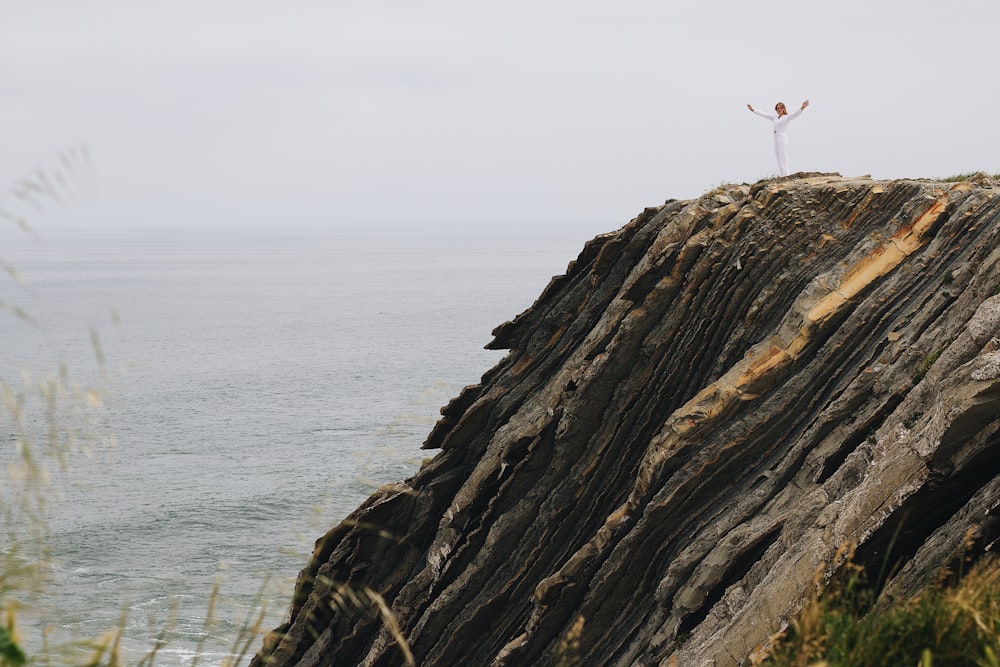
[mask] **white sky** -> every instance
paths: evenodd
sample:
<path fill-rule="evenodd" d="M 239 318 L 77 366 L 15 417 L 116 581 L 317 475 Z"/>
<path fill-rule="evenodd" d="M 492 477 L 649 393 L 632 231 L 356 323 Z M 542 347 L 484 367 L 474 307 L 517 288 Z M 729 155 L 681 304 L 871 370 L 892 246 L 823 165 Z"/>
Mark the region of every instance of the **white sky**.
<path fill-rule="evenodd" d="M 775 173 L 769 123 L 746 110 L 746 103 L 767 111 L 780 99 L 792 109 L 808 97 L 812 106 L 789 127 L 791 169 L 893 178 L 945 176 L 975 170 L 1000 172 L 1000 132 L 997 121 L 1000 4 L 996 0 L 799 2 L 594 0 L 427 0 L 306 1 L 196 0 L 144 1 L 4 0 L 0 33 L 0 185 L 9 185 L 68 146 L 88 144 L 98 168 L 99 193 L 73 214 L 90 224 L 137 227 L 327 225 L 348 229 L 387 225 L 416 230 L 438 226 L 590 225 L 596 232 L 617 229 L 646 206 L 698 195 L 724 182 L 752 182 Z"/>

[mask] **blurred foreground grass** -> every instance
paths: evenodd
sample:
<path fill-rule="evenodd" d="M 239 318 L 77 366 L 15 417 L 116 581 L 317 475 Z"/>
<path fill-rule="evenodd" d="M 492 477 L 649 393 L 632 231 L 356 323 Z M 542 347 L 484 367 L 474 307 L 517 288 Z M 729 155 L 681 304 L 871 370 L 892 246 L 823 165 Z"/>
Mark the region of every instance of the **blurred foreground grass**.
<path fill-rule="evenodd" d="M 118 625 L 93 638 L 53 639 L 53 629 L 60 627 L 59 591 L 51 591 L 52 538 L 46 512 L 59 491 L 52 481 L 72 469 L 81 456 L 90 460 L 117 445 L 102 425 L 110 380 L 98 331 L 91 328 L 90 339 L 101 377 L 88 386 L 74 381 L 65 363 L 47 374 L 33 375 L 24 370 L 0 373 L 0 433 L 4 446 L 0 453 L 0 600 L 0 663 L 2 667 L 34 664 L 57 665 L 126 665 L 121 644 L 128 616 L 124 610 Z M 51 207 L 70 204 L 86 190 L 94 168 L 87 147 L 81 146 L 64 151 L 0 193 L 0 220 L 5 232 L 36 236 L 29 220 Z M 0 257 L 0 267 L 8 279 L 0 285 L 0 326 L 35 326 L 31 313 L 18 303 L 25 284 L 17 268 Z M 226 664 L 241 663 L 261 633 L 264 604 L 260 599 L 234 638 Z M 157 638 L 135 664 L 152 665 L 159 651 L 170 642 L 175 620 L 163 621 Z M 210 595 L 205 631 L 212 625 L 219 594 L 218 582 Z M 190 664 L 197 665 L 203 652 L 200 646 Z M 17 350 L 7 350 L 9 357 L 16 359 Z"/>
<path fill-rule="evenodd" d="M 115 373 L 108 368 L 98 330 L 90 328 L 90 342 L 100 375 L 88 385 L 76 382 L 65 364 L 42 376 L 0 368 L 0 458 L 0 596 L 0 667 L 27 665 L 149 666 L 179 658 L 163 650 L 178 639 L 177 603 L 168 618 L 151 620 L 153 631 L 148 648 L 124 650 L 130 610 L 124 606 L 117 623 L 92 638 L 68 635 L 65 610 L 60 608 L 60 591 L 51 584 L 54 539 L 47 520 L 48 510 L 81 459 L 96 459 L 118 445 L 103 423 Z M 66 151 L 0 193 L 0 232 L 37 236 L 29 220 L 51 206 L 72 203 L 81 193 L 94 170 L 88 149 L 82 146 Z M 207 663 L 221 667 L 246 663 L 266 631 L 268 581 L 264 579 L 254 600 L 242 619 L 225 619 L 227 648 L 205 644 L 229 612 L 221 595 L 221 577 L 206 594 L 205 616 L 197 645 L 189 652 L 185 646 L 184 664 L 194 667 Z M 414 665 L 413 657 L 385 601 L 371 589 L 326 581 L 330 606 L 343 616 L 363 616 L 372 612 L 382 621 L 400 649 L 404 663 Z M 8 280 L 0 280 L 0 326 L 36 326 L 30 312 L 19 304 L 25 284 L 17 268 L 3 259 L 4 247 L 0 242 L 0 267 Z M 8 361 L 18 362 L 18 351 L 7 349 Z"/>
<path fill-rule="evenodd" d="M 801 611 L 785 631 L 772 637 L 772 646 L 752 663 L 766 667 L 848 667 L 917 666 L 1000 667 L 1000 562 L 990 556 L 974 563 L 959 559 L 969 567 L 967 572 L 943 571 L 914 598 L 889 601 L 876 599 L 877 586 L 872 585 L 865 571 L 848 559 L 830 583 L 821 588 L 817 580 L 816 592 L 806 600 Z"/>

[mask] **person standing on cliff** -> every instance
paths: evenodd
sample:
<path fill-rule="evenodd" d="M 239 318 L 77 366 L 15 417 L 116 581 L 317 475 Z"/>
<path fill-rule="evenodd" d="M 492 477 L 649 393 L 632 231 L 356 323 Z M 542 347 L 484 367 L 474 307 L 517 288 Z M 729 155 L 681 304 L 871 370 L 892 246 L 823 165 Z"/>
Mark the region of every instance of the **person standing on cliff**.
<path fill-rule="evenodd" d="M 809 104 L 808 99 L 802 103 L 801 108 L 789 115 L 783 102 L 776 103 L 775 109 L 777 116 L 757 111 L 750 104 L 746 105 L 749 110 L 757 115 L 772 121 L 773 125 L 774 146 L 775 154 L 778 164 L 779 176 L 787 176 L 789 172 L 787 154 L 787 139 L 786 130 L 788 123 L 798 117 Z"/>

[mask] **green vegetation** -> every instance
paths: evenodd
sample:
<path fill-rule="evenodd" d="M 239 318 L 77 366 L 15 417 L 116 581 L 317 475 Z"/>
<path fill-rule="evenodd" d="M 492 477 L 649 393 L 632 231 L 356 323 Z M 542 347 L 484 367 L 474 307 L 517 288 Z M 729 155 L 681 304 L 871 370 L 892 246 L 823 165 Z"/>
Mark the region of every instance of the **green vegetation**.
<path fill-rule="evenodd" d="M 915 384 L 919 383 L 944 351 L 946 349 L 947 345 L 933 352 L 928 353 L 922 358 L 921 362 L 915 371 L 912 377 L 914 385 Z"/>
<path fill-rule="evenodd" d="M 1000 173 L 996 174 L 990 174 L 980 171 L 978 172 L 970 172 L 954 175 L 948 177 L 935 179 L 940 182 L 953 183 L 969 181 L 975 178 L 980 178 L 984 176 L 991 178 L 995 180 L 1000 180 Z"/>
<path fill-rule="evenodd" d="M 772 638 L 772 646 L 756 664 L 766 667 L 877 667 L 889 665 L 1000 667 L 1000 564 L 995 560 L 984 560 L 972 566 L 969 572 L 955 583 L 951 573 L 945 572 L 914 599 L 896 601 L 890 604 L 877 604 L 873 587 L 869 586 L 863 569 L 849 561 L 832 583 L 809 598 L 787 631 Z"/>

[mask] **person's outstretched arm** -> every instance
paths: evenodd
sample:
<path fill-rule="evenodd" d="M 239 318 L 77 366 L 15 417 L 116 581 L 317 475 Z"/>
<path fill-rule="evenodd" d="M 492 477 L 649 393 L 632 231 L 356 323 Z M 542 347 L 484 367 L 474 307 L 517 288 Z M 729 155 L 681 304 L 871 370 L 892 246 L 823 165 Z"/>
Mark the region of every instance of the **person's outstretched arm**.
<path fill-rule="evenodd" d="M 772 121 L 776 120 L 777 116 L 770 114 L 764 113 L 756 110 L 749 104 L 747 104 L 747 108 L 752 112 L 757 115 L 765 118 Z"/>
<path fill-rule="evenodd" d="M 805 100 L 799 109 L 789 114 L 789 120 L 797 118 L 805 109 L 805 108 L 809 106 L 809 101 Z"/>

